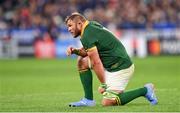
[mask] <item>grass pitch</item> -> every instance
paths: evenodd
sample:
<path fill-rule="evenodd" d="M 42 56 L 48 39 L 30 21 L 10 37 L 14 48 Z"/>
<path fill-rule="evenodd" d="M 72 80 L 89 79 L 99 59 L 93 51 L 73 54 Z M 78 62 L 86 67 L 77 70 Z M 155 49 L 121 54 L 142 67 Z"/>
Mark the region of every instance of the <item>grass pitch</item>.
<path fill-rule="evenodd" d="M 159 102 L 157 106 L 151 106 L 147 100 L 142 97 L 135 100 L 124 106 L 102 107 L 100 103 L 102 97 L 97 91 L 99 83 L 94 73 L 94 81 L 93 85 L 94 89 L 94 97 L 97 103 L 96 107 L 84 107 L 72 108 L 68 107 L 68 103 L 78 100 L 83 97 L 83 94 L 78 73 L 76 69 L 76 59 L 64 59 L 44 60 L 30 59 L 8 60 L 0 60 L 0 112 L 19 112 L 17 111 L 25 112 L 29 111 L 36 112 L 44 112 L 42 111 L 51 112 L 126 112 L 124 111 L 133 112 L 169 112 L 180 111 L 180 87 L 179 83 L 180 73 L 180 56 L 170 56 L 166 57 L 160 56 L 162 57 L 149 57 L 142 59 L 134 58 L 133 60 L 135 64 L 135 73 L 133 77 L 130 81 L 127 90 L 142 87 L 145 83 L 150 82 L 154 83 L 156 87 L 156 92 Z"/>

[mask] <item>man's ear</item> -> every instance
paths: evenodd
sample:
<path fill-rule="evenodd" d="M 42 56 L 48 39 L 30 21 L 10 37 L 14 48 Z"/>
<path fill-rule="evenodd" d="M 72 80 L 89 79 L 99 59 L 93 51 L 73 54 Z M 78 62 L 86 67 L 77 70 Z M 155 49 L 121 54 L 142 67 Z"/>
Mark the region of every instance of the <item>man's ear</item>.
<path fill-rule="evenodd" d="M 78 26 L 82 27 L 83 26 L 81 21 L 78 21 L 77 25 L 78 23 Z"/>
<path fill-rule="evenodd" d="M 82 25 L 82 22 L 80 21 L 77 22 L 79 23 L 77 24 Z"/>
<path fill-rule="evenodd" d="M 79 26 L 81 23 L 82 23 L 78 18 L 77 21 L 76 21 Z"/>

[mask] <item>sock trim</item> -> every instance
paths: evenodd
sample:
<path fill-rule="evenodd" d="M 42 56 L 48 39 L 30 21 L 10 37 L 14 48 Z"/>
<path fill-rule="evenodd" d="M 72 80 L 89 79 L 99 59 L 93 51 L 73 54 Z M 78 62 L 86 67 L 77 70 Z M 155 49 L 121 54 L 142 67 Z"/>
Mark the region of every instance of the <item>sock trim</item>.
<path fill-rule="evenodd" d="M 116 97 L 116 99 L 117 105 L 121 105 L 121 102 L 119 97 Z"/>
<path fill-rule="evenodd" d="M 90 69 L 83 69 L 79 70 L 79 73 L 82 73 L 88 71 Z"/>

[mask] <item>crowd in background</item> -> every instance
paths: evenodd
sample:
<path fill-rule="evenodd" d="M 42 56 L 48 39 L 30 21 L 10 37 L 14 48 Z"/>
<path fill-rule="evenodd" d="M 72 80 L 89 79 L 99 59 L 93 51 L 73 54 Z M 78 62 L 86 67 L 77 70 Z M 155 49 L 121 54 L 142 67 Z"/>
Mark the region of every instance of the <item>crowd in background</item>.
<path fill-rule="evenodd" d="M 90 20 L 94 20 L 98 21 L 109 28 L 114 29 L 112 28 L 119 29 L 158 29 L 171 28 L 171 29 L 180 27 L 180 0 L 2 0 L 0 3 L 0 29 L 26 29 L 37 28 L 43 31 L 50 33 L 51 35 L 55 35 L 56 31 L 62 26 L 64 26 L 64 20 L 66 16 L 73 12 L 79 12 L 83 14 Z"/>

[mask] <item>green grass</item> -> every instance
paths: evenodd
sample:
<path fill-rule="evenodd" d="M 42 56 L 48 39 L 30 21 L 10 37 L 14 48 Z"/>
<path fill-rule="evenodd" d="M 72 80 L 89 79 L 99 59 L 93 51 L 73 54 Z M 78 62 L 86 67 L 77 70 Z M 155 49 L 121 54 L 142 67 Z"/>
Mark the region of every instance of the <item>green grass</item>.
<path fill-rule="evenodd" d="M 151 106 L 147 100 L 142 97 L 135 100 L 124 106 L 102 107 L 100 103 L 102 96 L 97 92 L 97 88 L 99 84 L 95 75 L 94 76 L 94 97 L 97 103 L 96 107 L 89 107 L 69 108 L 67 103 L 71 102 L 76 101 L 83 97 L 82 87 L 80 83 L 79 76 L 76 69 L 76 60 L 72 59 L 64 59 L 44 60 L 30 59 L 8 60 L 0 60 L 0 111 L 7 112 L 27 111 L 40 112 L 44 111 L 49 112 L 58 111 L 65 112 L 110 112 L 139 111 L 152 112 L 150 111 L 163 112 L 167 111 L 169 112 L 180 111 L 180 93 L 179 89 L 180 87 L 179 83 L 180 69 L 180 56 L 170 56 L 166 57 L 160 56 L 162 57 L 150 57 L 143 59 L 133 58 L 136 67 L 134 77 L 130 81 L 127 90 L 137 88 L 142 86 L 148 82 L 153 82 L 156 87 L 156 93 L 159 100 L 159 104 L 155 106 Z"/>

